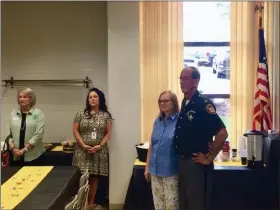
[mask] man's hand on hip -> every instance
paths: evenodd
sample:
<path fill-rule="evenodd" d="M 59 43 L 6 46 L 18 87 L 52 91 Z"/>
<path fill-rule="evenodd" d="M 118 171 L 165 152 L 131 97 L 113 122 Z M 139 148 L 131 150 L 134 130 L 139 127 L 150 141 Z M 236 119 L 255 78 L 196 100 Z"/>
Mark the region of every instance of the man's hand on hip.
<path fill-rule="evenodd" d="M 209 157 L 209 153 L 205 154 L 201 153 L 193 153 L 194 158 L 193 156 L 192 160 L 196 163 L 199 163 L 205 165 L 209 165 L 213 162 Z"/>

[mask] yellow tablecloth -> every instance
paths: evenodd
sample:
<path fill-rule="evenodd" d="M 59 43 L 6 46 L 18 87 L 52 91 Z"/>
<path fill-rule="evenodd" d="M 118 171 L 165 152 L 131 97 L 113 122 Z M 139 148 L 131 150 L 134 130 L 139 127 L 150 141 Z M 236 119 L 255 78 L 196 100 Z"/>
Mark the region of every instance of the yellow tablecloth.
<path fill-rule="evenodd" d="M 246 167 L 240 163 L 242 162 L 240 161 L 234 161 L 222 162 L 214 161 L 214 165 L 217 166 L 229 166 L 242 167 L 240 166 Z"/>
<path fill-rule="evenodd" d="M 30 166 L 28 167 L 23 167 L 7 181 L 1 186 L 1 209 L 8 209 L 10 210 L 16 207 L 24 198 L 28 196 L 41 181 L 46 177 L 48 173 L 52 170 L 53 166 Z"/>
<path fill-rule="evenodd" d="M 145 166 L 146 164 L 146 162 L 142 162 L 138 159 L 136 159 L 134 165 L 141 166 Z"/>
<path fill-rule="evenodd" d="M 214 164 L 216 166 L 234 166 L 238 167 L 243 166 L 240 161 L 235 161 L 221 162 L 215 161 Z M 144 166 L 147 164 L 144 162 L 139 161 L 139 159 L 137 159 L 136 158 L 134 166 L 135 165 L 140 166 Z"/>
<path fill-rule="evenodd" d="M 58 146 L 54 147 L 51 151 L 63 151 L 63 150 L 62 146 Z"/>

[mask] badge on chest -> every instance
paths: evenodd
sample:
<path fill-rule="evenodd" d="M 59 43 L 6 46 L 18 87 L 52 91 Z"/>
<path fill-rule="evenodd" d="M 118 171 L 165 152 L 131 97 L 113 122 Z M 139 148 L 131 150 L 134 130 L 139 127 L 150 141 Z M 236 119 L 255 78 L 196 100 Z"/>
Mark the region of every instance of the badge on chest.
<path fill-rule="evenodd" d="M 97 138 L 97 133 L 95 127 L 94 130 L 91 135 L 91 138 L 94 140 L 98 139 Z"/>
<path fill-rule="evenodd" d="M 21 119 L 17 116 L 15 117 L 13 117 L 12 120 L 15 121 L 19 121 Z"/>
<path fill-rule="evenodd" d="M 186 115 L 187 116 L 189 121 L 192 121 L 194 118 L 195 111 L 191 110 L 187 112 Z"/>

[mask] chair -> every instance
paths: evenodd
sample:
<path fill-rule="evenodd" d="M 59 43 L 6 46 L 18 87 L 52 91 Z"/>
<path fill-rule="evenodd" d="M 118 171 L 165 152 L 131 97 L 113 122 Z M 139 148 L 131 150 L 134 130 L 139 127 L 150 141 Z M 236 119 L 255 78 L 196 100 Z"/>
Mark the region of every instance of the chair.
<path fill-rule="evenodd" d="M 78 200 L 78 196 L 76 194 L 74 198 L 74 199 L 69 203 L 65 206 L 64 210 L 76 210 L 77 209 L 76 206 Z"/>
<path fill-rule="evenodd" d="M 88 203 L 88 196 L 90 187 L 91 186 L 87 185 L 86 192 L 85 191 L 85 196 L 84 207 L 83 207 L 85 210 Z"/>
<path fill-rule="evenodd" d="M 87 170 L 80 178 L 79 184 L 79 188 L 80 188 L 85 185 L 87 180 L 89 179 L 89 174 Z"/>
<path fill-rule="evenodd" d="M 87 169 L 84 174 L 80 177 L 79 184 L 79 189 L 86 184 L 86 183 L 89 179 L 89 174 Z M 74 199 L 75 195 L 74 197 L 73 195 L 71 199 Z"/>
<path fill-rule="evenodd" d="M 85 185 L 80 188 L 77 195 L 77 205 L 76 203 L 77 210 L 84 210 L 87 204 L 88 195 L 89 191 L 89 187 L 88 180 L 87 180 Z"/>

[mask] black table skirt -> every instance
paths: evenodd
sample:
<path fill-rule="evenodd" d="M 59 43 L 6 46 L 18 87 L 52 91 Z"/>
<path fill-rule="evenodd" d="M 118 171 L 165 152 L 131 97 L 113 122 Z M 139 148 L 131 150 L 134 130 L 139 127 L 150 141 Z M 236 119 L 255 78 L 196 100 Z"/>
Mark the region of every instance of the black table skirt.
<path fill-rule="evenodd" d="M 276 173 L 266 170 L 251 170 L 244 167 L 215 167 L 214 186 L 214 190 L 212 199 L 211 210 L 278 210 L 278 194 Z M 135 165 L 133 170 L 128 189 L 123 210 L 154 210 L 151 188 L 151 185 L 144 179 L 144 166 L 139 166 Z"/>
<path fill-rule="evenodd" d="M 42 155 L 44 156 L 43 159 L 44 165 L 48 165 L 63 166 L 72 166 L 72 160 L 73 154 L 71 153 L 67 153 L 60 151 L 47 151 Z"/>
<path fill-rule="evenodd" d="M 79 182 L 80 172 L 77 167 L 67 166 L 61 167 L 54 167 L 50 172 L 36 187 L 31 193 L 14 208 L 14 210 L 63 210 L 65 206 L 69 201 L 69 200 L 77 191 L 79 187 Z M 7 167 L 1 169 L 1 185 L 14 175 L 21 167 Z"/>

